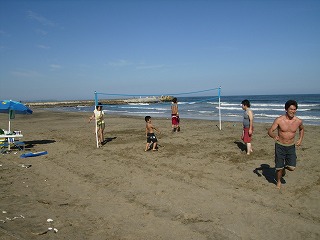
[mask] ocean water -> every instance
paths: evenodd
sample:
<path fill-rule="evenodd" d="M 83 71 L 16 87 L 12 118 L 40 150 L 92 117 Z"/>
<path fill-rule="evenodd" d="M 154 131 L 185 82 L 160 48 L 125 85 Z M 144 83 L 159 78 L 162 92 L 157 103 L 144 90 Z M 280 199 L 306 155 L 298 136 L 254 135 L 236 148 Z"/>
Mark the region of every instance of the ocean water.
<path fill-rule="evenodd" d="M 240 96 L 221 96 L 220 101 L 221 121 L 227 121 L 242 122 L 243 112 L 241 105 L 241 101 L 245 99 L 249 100 L 251 104 L 251 108 L 254 113 L 254 121 L 258 122 L 271 123 L 273 122 L 275 118 L 285 113 L 284 105 L 287 100 L 292 99 L 298 102 L 297 116 L 303 120 L 305 125 L 320 125 L 320 94 L 301 94 L 297 95 L 262 95 Z M 217 97 L 200 96 L 202 97 L 178 97 L 178 102 L 180 118 L 212 120 L 219 120 L 219 101 Z M 171 102 L 162 102 L 164 103 L 142 104 L 114 105 L 104 105 L 103 109 L 105 113 L 122 115 L 139 116 L 143 117 L 149 115 L 154 118 L 161 117 L 165 117 L 170 118 L 171 112 Z M 58 108 L 62 111 L 71 111 L 92 112 L 95 107 L 85 107 L 77 106 L 79 107 Z"/>

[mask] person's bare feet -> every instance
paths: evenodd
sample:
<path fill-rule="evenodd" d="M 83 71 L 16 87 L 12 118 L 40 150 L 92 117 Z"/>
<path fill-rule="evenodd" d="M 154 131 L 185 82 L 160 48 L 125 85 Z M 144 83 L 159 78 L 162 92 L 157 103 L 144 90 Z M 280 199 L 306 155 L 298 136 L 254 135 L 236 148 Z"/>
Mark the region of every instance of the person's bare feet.
<path fill-rule="evenodd" d="M 278 181 L 276 187 L 277 189 L 281 189 L 281 181 Z"/>
<path fill-rule="evenodd" d="M 282 171 L 282 176 L 283 178 L 286 174 L 286 172 L 285 167 Z"/>
<path fill-rule="evenodd" d="M 251 152 L 252 154 L 253 150 L 254 149 L 251 149 L 247 151 L 247 155 L 250 155 Z"/>

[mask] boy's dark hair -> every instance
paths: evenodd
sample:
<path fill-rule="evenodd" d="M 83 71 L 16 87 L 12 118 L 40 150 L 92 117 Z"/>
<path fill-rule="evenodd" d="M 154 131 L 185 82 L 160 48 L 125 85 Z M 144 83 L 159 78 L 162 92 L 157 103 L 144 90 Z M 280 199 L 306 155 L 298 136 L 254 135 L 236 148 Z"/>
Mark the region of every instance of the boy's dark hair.
<path fill-rule="evenodd" d="M 285 110 L 289 110 L 287 109 L 292 105 L 293 105 L 297 108 L 295 109 L 298 109 L 298 105 L 296 101 L 294 100 L 288 100 L 285 104 Z"/>
<path fill-rule="evenodd" d="M 249 107 L 250 107 L 250 103 L 249 100 L 246 99 L 241 102 L 242 104 L 243 105 Z"/>
<path fill-rule="evenodd" d="M 150 121 L 148 120 L 151 119 L 151 116 L 146 116 L 145 119 L 146 122 Z"/>
<path fill-rule="evenodd" d="M 172 102 L 177 103 L 177 98 L 175 96 L 172 100 Z"/>

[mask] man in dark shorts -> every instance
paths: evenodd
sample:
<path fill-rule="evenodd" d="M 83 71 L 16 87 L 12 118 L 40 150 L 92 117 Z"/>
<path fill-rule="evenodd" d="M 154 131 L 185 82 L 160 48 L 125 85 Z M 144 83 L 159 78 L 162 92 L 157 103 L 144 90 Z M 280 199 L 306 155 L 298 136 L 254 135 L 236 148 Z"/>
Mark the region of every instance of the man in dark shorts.
<path fill-rule="evenodd" d="M 275 163 L 277 183 L 277 188 L 280 189 L 281 187 L 281 179 L 285 174 L 285 169 L 290 171 L 294 171 L 296 166 L 296 159 L 297 159 L 295 146 L 300 146 L 304 136 L 304 128 L 302 120 L 295 116 L 298 106 L 297 102 L 294 100 L 288 100 L 285 105 L 286 114 L 279 117 L 275 119 L 272 125 L 268 131 L 268 135 L 276 141 L 275 146 Z M 299 129 L 299 139 L 295 143 L 295 137 L 297 129 Z M 272 133 L 277 129 L 278 130 L 277 134 Z"/>

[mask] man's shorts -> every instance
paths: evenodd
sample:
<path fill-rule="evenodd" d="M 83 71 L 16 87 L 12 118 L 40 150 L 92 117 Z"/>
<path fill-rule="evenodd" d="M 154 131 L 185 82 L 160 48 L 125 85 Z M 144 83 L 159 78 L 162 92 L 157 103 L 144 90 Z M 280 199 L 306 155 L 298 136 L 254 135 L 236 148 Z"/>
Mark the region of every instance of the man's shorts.
<path fill-rule="evenodd" d="M 179 123 L 179 116 L 172 114 L 172 125 L 178 125 Z"/>
<path fill-rule="evenodd" d="M 245 142 L 243 143 L 251 143 L 252 135 L 253 134 L 249 135 L 249 128 L 243 128 L 243 139 L 241 139 Z"/>
<path fill-rule="evenodd" d="M 154 142 L 152 143 L 157 142 L 157 139 L 154 133 L 147 133 L 147 143 L 149 143 Z"/>
<path fill-rule="evenodd" d="M 290 167 L 294 169 L 296 166 L 296 161 L 297 157 L 296 155 L 295 144 L 289 145 L 290 146 L 279 144 L 278 142 L 276 143 L 275 144 L 275 168 L 278 170 L 282 169 L 286 167 Z"/>

